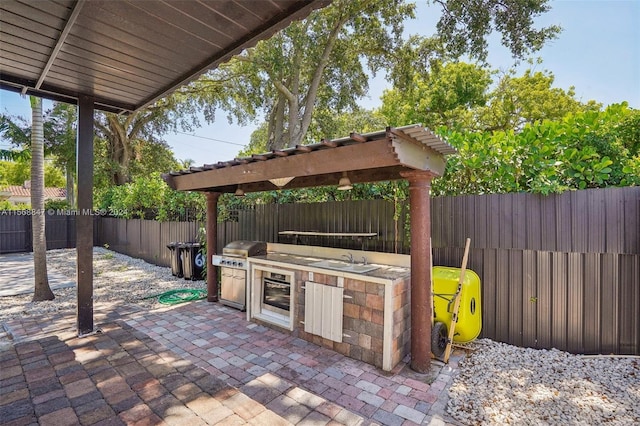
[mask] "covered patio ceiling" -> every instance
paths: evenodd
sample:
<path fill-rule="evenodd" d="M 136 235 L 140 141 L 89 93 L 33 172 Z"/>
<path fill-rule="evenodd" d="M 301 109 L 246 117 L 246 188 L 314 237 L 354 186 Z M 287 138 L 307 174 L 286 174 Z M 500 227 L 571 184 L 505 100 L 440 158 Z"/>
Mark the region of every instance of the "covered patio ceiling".
<path fill-rule="evenodd" d="M 322 186 L 336 185 L 345 172 L 352 183 L 370 182 L 402 179 L 401 173 L 412 170 L 431 171 L 436 177 L 443 174 L 446 162 L 443 156 L 456 153 L 455 149 L 421 125 L 411 125 L 365 134 L 352 133 L 349 137 L 333 140 L 327 140 L 311 145 L 304 145 L 214 164 L 209 164 L 164 174 L 163 178 L 172 189 L 233 193 L 239 188 L 245 192 L 252 192 Z M 278 186 L 276 179 L 294 178 L 282 186 Z"/>
<path fill-rule="evenodd" d="M 80 213 L 76 219 L 77 281 L 77 328 L 79 336 L 93 333 L 93 216 L 89 213 L 93 208 L 94 109 L 124 113 L 144 108 L 244 50 L 269 37 L 295 20 L 306 18 L 311 11 L 329 4 L 332 0 L 141 0 L 0 0 L 0 88 L 78 105 L 77 172 L 77 208 Z"/>
<path fill-rule="evenodd" d="M 312 10 L 329 4 L 331 0 L 270 0 L 266 1 L 240 0 L 139 1 L 130 0 L 1 0 L 0 8 L 0 88 L 72 103 L 82 96 L 92 97 L 95 108 L 115 112 L 134 111 L 149 105 L 261 40 L 269 37 L 295 20 L 305 18 Z"/>

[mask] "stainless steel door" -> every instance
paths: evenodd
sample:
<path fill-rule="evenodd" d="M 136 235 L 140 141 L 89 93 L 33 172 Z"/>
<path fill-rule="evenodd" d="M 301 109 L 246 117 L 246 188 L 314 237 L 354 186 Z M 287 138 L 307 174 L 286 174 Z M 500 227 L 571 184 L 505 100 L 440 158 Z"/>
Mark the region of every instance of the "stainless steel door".
<path fill-rule="evenodd" d="M 246 271 L 242 269 L 228 268 L 221 268 L 221 303 L 242 310 L 246 310 Z"/>

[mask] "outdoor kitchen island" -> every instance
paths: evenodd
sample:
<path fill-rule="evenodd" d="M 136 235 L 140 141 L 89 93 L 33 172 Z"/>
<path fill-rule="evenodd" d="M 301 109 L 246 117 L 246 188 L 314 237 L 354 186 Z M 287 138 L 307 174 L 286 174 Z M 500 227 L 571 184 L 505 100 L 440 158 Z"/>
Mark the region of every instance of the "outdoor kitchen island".
<path fill-rule="evenodd" d="M 386 371 L 392 370 L 410 351 L 410 256 L 384 253 L 359 251 L 331 248 L 269 243 L 266 255 L 248 258 L 247 307 L 247 320 L 289 331 L 296 336 L 345 355 L 371 364 Z"/>

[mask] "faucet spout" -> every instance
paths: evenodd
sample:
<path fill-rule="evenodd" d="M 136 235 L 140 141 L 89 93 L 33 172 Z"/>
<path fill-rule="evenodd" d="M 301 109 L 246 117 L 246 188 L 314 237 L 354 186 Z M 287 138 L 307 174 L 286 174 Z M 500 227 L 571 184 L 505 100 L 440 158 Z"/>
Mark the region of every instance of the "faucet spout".
<path fill-rule="evenodd" d="M 350 253 L 349 253 L 345 255 L 340 256 L 342 257 L 346 257 L 349 262 L 349 263 L 353 264 L 354 263 L 354 259 L 352 254 Z"/>

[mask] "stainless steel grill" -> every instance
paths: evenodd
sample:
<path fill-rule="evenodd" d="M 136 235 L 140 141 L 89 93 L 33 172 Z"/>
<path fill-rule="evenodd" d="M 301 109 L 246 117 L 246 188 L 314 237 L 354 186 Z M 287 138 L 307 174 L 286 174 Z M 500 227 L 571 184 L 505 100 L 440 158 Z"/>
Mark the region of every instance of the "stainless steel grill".
<path fill-rule="evenodd" d="M 220 301 L 224 304 L 242 310 L 246 310 L 247 278 L 247 258 L 253 256 L 257 256 L 266 254 L 267 245 L 265 242 L 249 241 L 235 241 L 226 245 L 223 249 L 223 255 L 212 255 L 212 264 L 221 267 L 221 290 Z"/>

